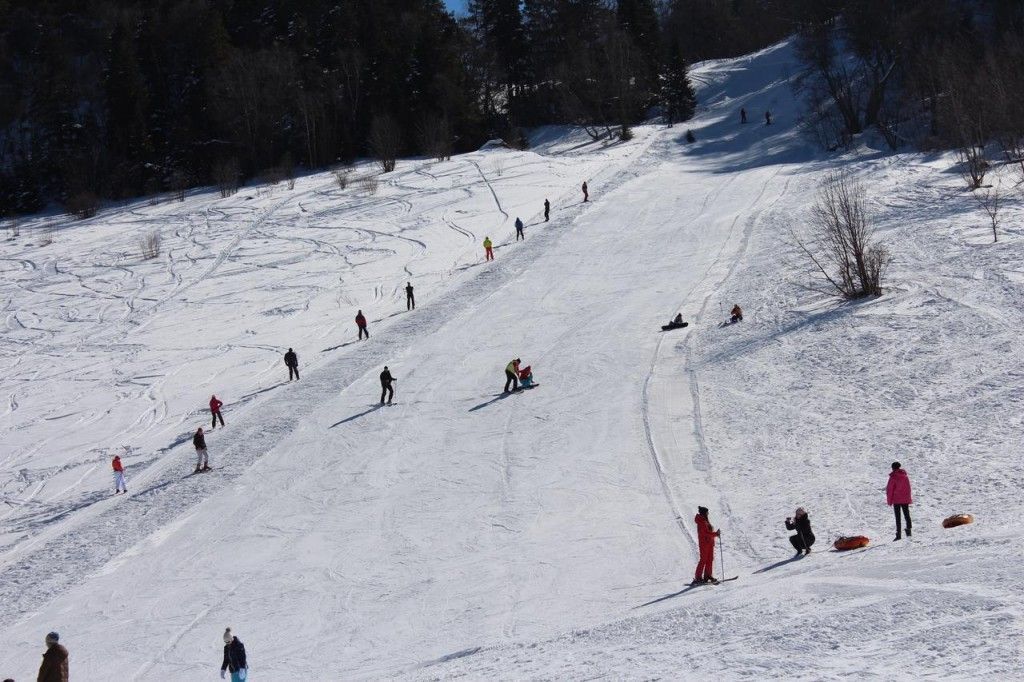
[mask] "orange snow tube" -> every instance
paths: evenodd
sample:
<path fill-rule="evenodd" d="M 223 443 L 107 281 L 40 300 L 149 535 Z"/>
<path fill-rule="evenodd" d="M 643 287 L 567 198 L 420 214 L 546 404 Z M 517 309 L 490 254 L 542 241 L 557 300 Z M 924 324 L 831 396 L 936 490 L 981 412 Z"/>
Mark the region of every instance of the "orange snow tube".
<path fill-rule="evenodd" d="M 972 515 L 968 514 L 956 514 L 943 520 L 942 524 L 943 528 L 950 528 L 973 523 L 974 519 Z"/>
<path fill-rule="evenodd" d="M 848 537 L 840 537 L 834 542 L 833 546 L 838 551 L 846 551 L 866 547 L 870 541 L 866 536 L 850 536 Z"/>

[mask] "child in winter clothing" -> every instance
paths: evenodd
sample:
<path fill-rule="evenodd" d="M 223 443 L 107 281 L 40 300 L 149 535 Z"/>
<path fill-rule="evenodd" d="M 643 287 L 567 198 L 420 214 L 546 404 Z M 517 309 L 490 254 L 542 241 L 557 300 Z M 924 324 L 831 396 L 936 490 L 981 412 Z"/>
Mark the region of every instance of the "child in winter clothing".
<path fill-rule="evenodd" d="M 894 540 L 900 540 L 902 536 L 901 511 L 906 523 L 906 535 L 911 538 L 912 532 L 912 524 L 909 507 L 912 503 L 912 496 L 911 485 L 908 475 L 899 462 L 893 462 L 886 489 L 888 505 L 893 507 L 896 521 L 896 536 Z"/>
<path fill-rule="evenodd" d="M 113 473 L 115 484 L 115 494 L 127 492 L 122 462 L 119 456 L 114 456 L 112 463 Z"/>

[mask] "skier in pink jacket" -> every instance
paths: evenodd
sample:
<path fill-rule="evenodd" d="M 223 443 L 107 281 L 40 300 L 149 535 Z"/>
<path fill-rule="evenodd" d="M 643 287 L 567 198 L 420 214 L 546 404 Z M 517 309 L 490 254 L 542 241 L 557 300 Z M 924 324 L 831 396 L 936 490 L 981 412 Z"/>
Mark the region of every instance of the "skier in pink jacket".
<path fill-rule="evenodd" d="M 902 539 L 901 512 L 906 522 L 906 535 L 911 538 L 912 532 L 912 525 L 909 507 L 912 503 L 912 496 L 911 485 L 908 475 L 899 462 L 893 462 L 886 489 L 887 499 L 887 504 L 893 507 L 896 521 L 896 540 Z"/>

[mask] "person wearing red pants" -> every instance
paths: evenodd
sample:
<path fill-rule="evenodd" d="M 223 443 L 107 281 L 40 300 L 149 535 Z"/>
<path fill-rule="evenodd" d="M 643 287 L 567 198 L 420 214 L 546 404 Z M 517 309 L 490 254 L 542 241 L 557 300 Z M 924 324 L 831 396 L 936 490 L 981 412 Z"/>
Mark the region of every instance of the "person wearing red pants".
<path fill-rule="evenodd" d="M 695 574 L 695 578 L 692 584 L 713 583 L 719 582 L 712 576 L 713 566 L 715 538 L 720 537 L 720 531 L 714 529 L 708 518 L 708 509 L 704 507 L 698 507 L 698 513 L 695 517 L 695 523 L 698 531 L 699 559 Z"/>

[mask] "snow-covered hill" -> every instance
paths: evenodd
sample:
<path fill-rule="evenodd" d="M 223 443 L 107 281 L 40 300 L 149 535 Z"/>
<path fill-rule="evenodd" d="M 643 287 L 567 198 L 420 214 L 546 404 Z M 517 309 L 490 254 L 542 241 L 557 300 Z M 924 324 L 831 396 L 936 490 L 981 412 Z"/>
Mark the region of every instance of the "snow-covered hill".
<path fill-rule="evenodd" d="M 1015 677 L 1021 674 L 1020 513 L 1020 399 L 1021 203 L 1007 204 L 1000 244 L 983 243 L 983 217 L 960 187 L 949 158 L 859 152 L 840 159 L 821 158 L 801 141 L 789 82 L 796 69 L 788 44 L 749 57 L 697 65 L 701 111 L 683 127 L 642 126 L 629 144 L 601 145 L 568 131 L 543 130 L 529 152 L 490 149 L 442 163 L 405 161 L 374 196 L 321 174 L 284 186 L 250 188 L 229 199 L 198 192 L 182 203 L 139 204 L 57 228 L 46 246 L 42 217 L 0 247 L 5 308 L 0 524 L 0 674 L 26 679 L 37 665 L 43 634 L 56 628 L 71 651 L 74 679 L 202 679 L 216 672 L 227 625 L 245 642 L 256 680 L 415 678 L 645 678 Z M 849 306 L 807 292 L 807 272 L 787 236 L 803 224 L 821 178 L 839 165 L 863 181 L 894 262 L 883 298 Z M 696 564 L 692 517 L 702 503 L 723 530 L 725 570 L 738 581 L 683 592 Z M 896 544 L 882 489 L 893 459 L 901 459 L 915 484 L 915 536 Z M 192 478 L 190 433 L 209 418 L 202 408 L 213 392 L 226 402 L 227 426 L 207 436 L 215 473 Z M 792 562 L 782 521 L 798 504 L 808 508 L 818 537 L 815 554 Z M 514 356 L 533 366 L 540 388 L 504 397 L 502 368 Z M 127 448 L 129 496 L 111 498 L 109 458 Z M 868 534 L 874 546 L 853 554 L 826 553 L 831 537 Z M 379 409 L 377 375 L 386 363 L 398 379 L 396 405 Z M 136 237 L 157 227 L 165 240 L 159 260 L 140 261 Z M 290 345 L 299 352 L 304 378 L 289 385 L 280 356 Z M 938 521 L 959 510 L 977 514 L 977 524 L 944 532 Z M 359 307 L 370 317 L 370 340 L 356 343 L 352 319 Z M 743 325 L 717 327 L 735 301 L 746 309 Z M 658 331 L 677 310 L 692 323 L 686 331 Z M 416 285 L 418 310 L 404 311 L 405 282 Z M 498 244 L 494 263 L 482 263 L 483 236 Z M 512 241 L 515 216 L 527 223 L 525 243 Z M 539 216 L 545 195 L 554 204 L 551 223 Z M 590 182 L 592 202 L 580 202 L 581 180 Z"/>

